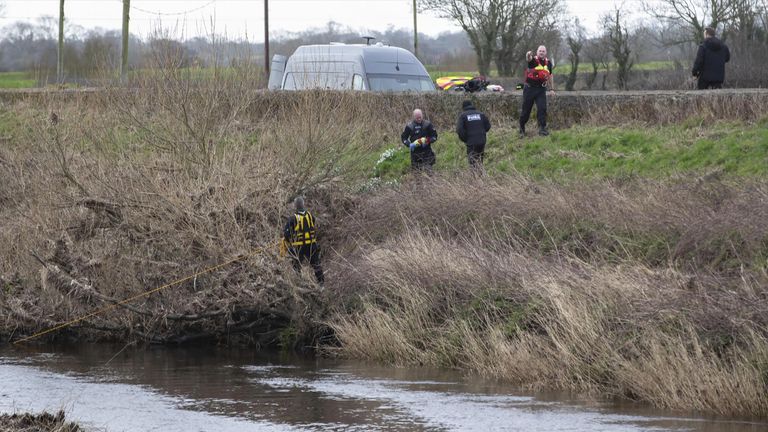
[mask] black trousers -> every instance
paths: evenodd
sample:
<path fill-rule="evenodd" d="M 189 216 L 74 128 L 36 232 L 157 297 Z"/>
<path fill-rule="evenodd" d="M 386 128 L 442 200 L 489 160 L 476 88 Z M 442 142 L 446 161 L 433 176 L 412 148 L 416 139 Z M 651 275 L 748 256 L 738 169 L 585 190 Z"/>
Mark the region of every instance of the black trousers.
<path fill-rule="evenodd" d="M 293 265 L 296 271 L 301 271 L 302 262 L 308 261 L 312 267 L 317 281 L 322 285 L 324 282 L 324 275 L 320 259 L 320 248 L 315 244 L 313 245 L 307 245 L 294 248 L 291 254 L 293 261 Z"/>
<path fill-rule="evenodd" d="M 547 110 L 546 87 L 534 87 L 526 84 L 523 91 L 523 101 L 521 113 L 519 121 L 520 125 L 520 128 L 524 130 L 526 124 L 529 120 L 534 103 L 537 108 L 537 118 L 540 130 L 546 128 L 547 122 Z"/>
<path fill-rule="evenodd" d="M 704 80 L 700 78 L 699 77 L 697 85 L 697 89 L 701 90 L 706 89 L 721 89 L 722 87 L 723 82 L 721 81 L 708 81 Z"/>
<path fill-rule="evenodd" d="M 426 150 L 415 151 L 411 152 L 411 167 L 413 171 L 424 171 L 429 172 L 432 168 L 436 161 L 435 153 L 430 149 Z"/>
<path fill-rule="evenodd" d="M 468 162 L 471 168 L 482 168 L 483 164 L 484 154 L 484 150 L 485 144 L 477 144 L 473 145 L 467 145 L 467 154 Z"/>

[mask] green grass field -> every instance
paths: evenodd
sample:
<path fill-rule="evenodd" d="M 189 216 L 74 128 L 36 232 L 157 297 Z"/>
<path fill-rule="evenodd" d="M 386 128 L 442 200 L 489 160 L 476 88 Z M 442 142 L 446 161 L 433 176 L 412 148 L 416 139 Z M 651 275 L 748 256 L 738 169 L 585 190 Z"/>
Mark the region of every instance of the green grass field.
<path fill-rule="evenodd" d="M 435 80 L 440 77 L 447 76 L 475 76 L 479 74 L 477 71 L 459 71 L 441 70 L 439 66 L 435 65 L 427 65 L 426 67 L 432 79 Z M 632 71 L 643 71 L 664 70 L 673 69 L 675 64 L 671 61 L 651 61 L 634 65 Z M 570 73 L 571 67 L 569 63 L 555 64 L 555 73 L 559 75 L 565 75 Z M 579 66 L 580 73 L 592 72 L 592 67 L 590 63 L 582 62 Z M 498 71 L 494 68 L 489 75 L 491 77 L 498 77 Z M 607 68 L 601 65 L 598 69 L 599 72 L 605 72 Z M 617 66 L 613 62 L 609 68 L 614 71 Z"/>
<path fill-rule="evenodd" d="M 508 173 L 516 171 L 538 178 L 615 178 L 634 177 L 659 178 L 690 174 L 699 175 L 715 172 L 734 177 L 768 177 L 768 120 L 754 125 L 723 123 L 708 127 L 701 127 L 697 124 L 686 124 L 660 128 L 610 128 L 578 127 L 553 132 L 549 137 L 534 137 L 532 131 L 525 140 L 520 140 L 514 131 L 491 131 L 486 149 L 486 168 L 489 173 Z M 433 149 L 437 155 L 436 170 L 452 170 L 465 168 L 467 164 L 465 147 L 454 133 L 443 132 Z M 396 149 L 389 158 L 383 158 L 381 153 L 371 157 L 372 175 L 384 181 L 396 181 L 409 172 L 410 162 L 408 150 L 404 147 L 392 147 Z"/>
<path fill-rule="evenodd" d="M 32 88 L 37 86 L 37 82 L 28 72 L 0 72 L 0 89 Z"/>
<path fill-rule="evenodd" d="M 652 61 L 650 62 L 646 62 L 633 65 L 632 71 L 643 71 L 666 70 L 674 69 L 674 62 L 670 61 Z M 571 70 L 571 65 L 567 63 L 563 63 L 559 65 L 556 65 L 555 69 L 557 74 L 564 75 L 569 74 Z M 582 73 L 592 72 L 592 67 L 591 63 L 585 62 L 579 63 L 579 72 Z M 608 68 L 602 65 L 598 67 L 598 72 L 605 72 Z M 610 71 L 615 71 L 617 67 L 615 63 L 610 63 Z"/>
<path fill-rule="evenodd" d="M 0 89 L 14 89 L 35 88 L 39 86 L 33 72 L 0 72 Z M 231 68 L 219 68 L 217 71 L 212 68 L 203 68 L 194 67 L 180 69 L 183 77 L 195 80 L 202 80 L 228 78 L 234 77 L 237 73 Z M 130 79 L 148 78 L 153 79 L 154 75 L 158 75 L 162 73 L 161 71 L 153 71 L 149 69 L 130 70 L 128 75 Z M 78 84 L 72 83 L 68 83 L 63 86 L 69 88 L 77 88 Z M 104 78 L 108 78 L 115 79 L 119 78 L 119 72 L 115 72 L 114 74 Z M 254 79 L 262 79 L 260 69 L 255 75 Z M 51 86 L 60 87 L 55 84 L 51 84 Z"/>

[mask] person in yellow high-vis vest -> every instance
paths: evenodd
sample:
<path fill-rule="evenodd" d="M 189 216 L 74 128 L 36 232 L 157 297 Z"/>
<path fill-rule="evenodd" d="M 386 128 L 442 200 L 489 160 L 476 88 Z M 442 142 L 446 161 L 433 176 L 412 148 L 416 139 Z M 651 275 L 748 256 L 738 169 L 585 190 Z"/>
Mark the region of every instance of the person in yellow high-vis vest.
<path fill-rule="evenodd" d="M 535 57 L 531 50 L 526 53 L 527 68 L 526 71 L 526 79 L 523 91 L 523 100 L 519 122 L 519 129 L 518 134 L 521 139 L 526 137 L 525 127 L 530 117 L 534 103 L 537 108 L 537 118 L 539 126 L 539 136 L 545 136 L 550 135 L 547 126 L 547 89 L 550 94 L 554 95 L 554 81 L 552 76 L 554 65 L 552 61 L 547 58 L 547 48 L 543 45 L 538 47 Z"/>
<path fill-rule="evenodd" d="M 294 268 L 299 272 L 303 262 L 308 261 L 313 268 L 317 281 L 322 285 L 324 282 L 324 275 L 320 260 L 320 249 L 317 243 L 317 225 L 314 216 L 306 209 L 303 197 L 297 197 L 294 201 L 296 213 L 291 217 L 289 217 L 283 231 L 284 240 L 290 245 L 289 254 L 293 261 Z"/>

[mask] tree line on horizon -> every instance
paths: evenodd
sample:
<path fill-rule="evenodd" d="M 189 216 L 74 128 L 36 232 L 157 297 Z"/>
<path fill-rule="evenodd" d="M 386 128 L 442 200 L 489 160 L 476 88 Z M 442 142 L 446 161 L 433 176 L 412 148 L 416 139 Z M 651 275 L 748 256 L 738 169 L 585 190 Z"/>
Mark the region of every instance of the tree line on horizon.
<path fill-rule="evenodd" d="M 755 64 L 754 59 L 768 58 L 768 0 L 655 0 L 643 4 L 643 17 L 630 14 L 627 3 L 605 13 L 601 19 L 602 29 L 589 32 L 578 19 L 568 14 L 564 0 L 421 0 L 421 7 L 456 23 L 463 31 L 443 33 L 435 36 L 419 34 L 419 59 L 431 69 L 443 73 L 458 72 L 505 77 L 521 77 L 525 66 L 525 53 L 544 43 L 549 48 L 550 56 L 565 74 L 556 74 L 565 89 L 661 88 L 683 86 L 705 27 L 714 26 L 733 54 L 726 85 L 740 87 L 763 87 L 768 85 L 768 72 Z M 189 37 L 177 34 L 172 30 L 158 30 L 146 37 L 131 35 L 129 45 L 129 64 L 131 69 L 140 70 L 156 64 L 158 51 L 179 67 L 240 64 L 244 62 L 263 63 L 263 44 L 212 34 Z M 18 21 L 4 27 L 0 45 L 0 71 L 22 71 L 33 74 L 42 85 L 55 80 L 58 22 L 54 17 L 44 16 L 32 22 Z M 89 29 L 68 22 L 64 48 L 64 73 L 67 82 L 88 82 L 118 69 L 120 61 L 120 34 L 119 30 Z M 301 32 L 277 34 L 270 42 L 271 54 L 290 55 L 299 45 L 335 42 L 363 43 L 362 36 L 374 36 L 378 42 L 413 50 L 412 29 L 390 27 L 383 31 L 364 31 L 331 22 Z M 665 71 L 650 71 L 637 65 L 650 62 L 663 63 Z"/>

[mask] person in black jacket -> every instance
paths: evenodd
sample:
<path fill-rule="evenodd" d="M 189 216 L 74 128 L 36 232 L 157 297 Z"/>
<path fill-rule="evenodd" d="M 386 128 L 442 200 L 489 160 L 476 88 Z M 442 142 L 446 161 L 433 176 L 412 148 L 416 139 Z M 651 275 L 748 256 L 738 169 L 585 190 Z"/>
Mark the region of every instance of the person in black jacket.
<path fill-rule="evenodd" d="M 697 89 L 717 89 L 722 88 L 725 76 L 725 65 L 730 59 L 730 52 L 728 47 L 719 39 L 715 35 L 715 28 L 707 27 L 704 33 L 705 39 L 699 46 L 696 58 L 693 66 L 692 75 L 698 79 Z"/>
<path fill-rule="evenodd" d="M 531 114 L 534 102 L 537 108 L 537 118 L 539 126 L 539 136 L 545 136 L 550 135 L 547 126 L 547 90 L 554 96 L 554 82 L 552 75 L 554 64 L 547 57 L 547 48 L 543 45 L 538 47 L 535 57 L 531 50 L 526 53 L 527 68 L 526 71 L 526 79 L 523 91 L 523 100 L 519 122 L 519 129 L 518 133 L 520 138 L 525 138 L 525 128 Z"/>
<path fill-rule="evenodd" d="M 410 149 L 411 159 L 411 165 L 413 170 L 429 170 L 436 160 L 435 154 L 432 150 L 431 145 L 437 140 L 438 136 L 436 131 L 432 123 L 424 119 L 423 112 L 419 109 L 414 109 L 412 117 L 412 121 L 406 125 L 401 137 L 403 144 Z"/>
<path fill-rule="evenodd" d="M 290 245 L 290 255 L 293 260 L 294 267 L 297 271 L 301 270 L 302 262 L 308 261 L 313 268 L 317 281 L 321 286 L 324 282 L 324 275 L 320 260 L 320 249 L 317 243 L 317 239 L 316 224 L 314 216 L 306 209 L 303 197 L 298 197 L 294 201 L 296 210 L 294 215 L 289 218 L 283 230 L 283 237 Z"/>
<path fill-rule="evenodd" d="M 457 119 L 456 131 L 461 141 L 465 143 L 467 148 L 467 156 L 470 167 L 475 168 L 482 168 L 485 144 L 486 146 L 486 134 L 490 130 L 491 126 L 490 122 L 486 115 L 476 109 L 470 100 L 465 100 L 462 104 L 462 111 Z"/>

